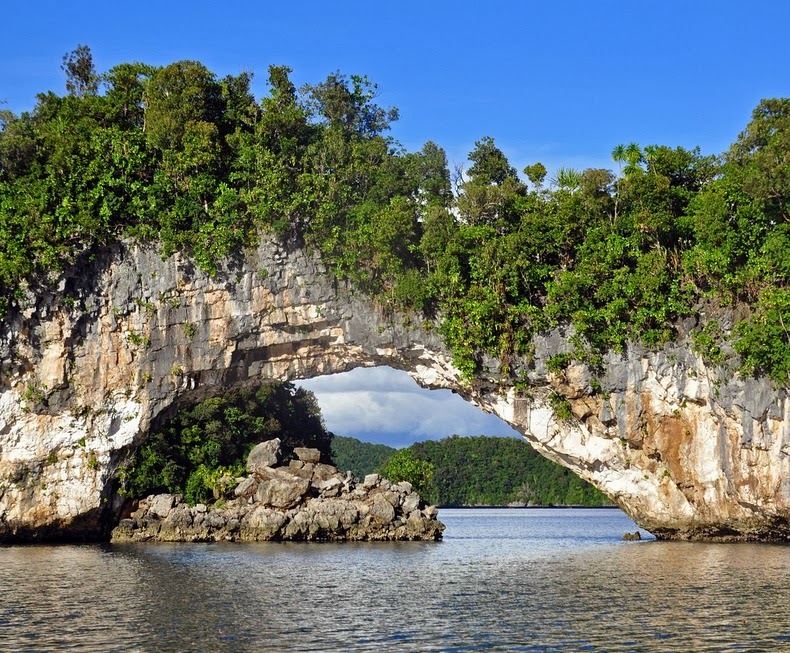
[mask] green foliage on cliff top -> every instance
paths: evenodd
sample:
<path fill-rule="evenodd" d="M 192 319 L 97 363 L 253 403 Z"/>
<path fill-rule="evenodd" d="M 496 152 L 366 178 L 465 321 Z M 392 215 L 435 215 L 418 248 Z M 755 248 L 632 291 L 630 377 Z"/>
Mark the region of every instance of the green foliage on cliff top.
<path fill-rule="evenodd" d="M 245 473 L 246 456 L 256 443 L 276 438 L 281 438 L 281 448 L 287 457 L 297 445 L 318 448 L 326 460 L 330 460 L 331 437 L 325 430 L 318 405 L 312 393 L 289 383 L 279 383 L 244 389 L 208 399 L 181 410 L 171 419 L 152 432 L 147 442 L 140 447 L 133 462 L 123 474 L 124 492 L 134 499 L 161 492 L 181 493 L 189 503 L 206 502 L 219 498 L 222 492 L 221 481 L 224 476 L 235 477 Z"/>
<path fill-rule="evenodd" d="M 127 236 L 158 242 L 164 255 L 182 249 L 210 272 L 223 257 L 254 243 L 261 229 L 318 249 L 339 276 L 350 279 L 391 307 L 421 310 L 436 320 L 459 368 L 473 378 L 486 355 L 499 359 L 500 372 L 518 382 L 517 361 L 530 355 L 532 335 L 552 325 L 573 323 L 580 357 L 623 348 L 630 339 L 654 346 L 674 337 L 674 325 L 703 298 L 744 307 L 734 335 L 747 371 L 786 383 L 790 372 L 790 179 L 790 99 L 763 100 L 729 151 L 719 158 L 678 147 L 619 145 L 611 152 L 618 171 L 562 168 L 550 175 L 539 162 L 526 167 L 524 183 L 492 138 L 481 138 L 469 156 L 472 166 L 452 184 L 444 150 L 429 141 L 419 152 L 407 153 L 387 133 L 398 112 L 376 105 L 377 86 L 364 77 L 332 74 L 325 81 L 296 90 L 285 66 L 269 68 L 269 95 L 258 102 L 250 93 L 250 74 L 219 78 L 197 61 L 180 61 L 161 68 L 133 62 L 97 74 L 88 49 L 82 46 L 64 58 L 68 95 L 40 94 L 35 109 L 20 116 L 0 111 L 0 285 L 3 306 L 14 303 L 25 283 L 40 283 L 98 247 Z"/>

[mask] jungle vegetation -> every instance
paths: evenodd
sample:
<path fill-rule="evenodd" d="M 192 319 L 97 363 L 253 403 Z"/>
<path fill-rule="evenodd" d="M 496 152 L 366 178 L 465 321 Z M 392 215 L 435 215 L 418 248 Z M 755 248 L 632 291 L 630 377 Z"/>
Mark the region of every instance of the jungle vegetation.
<path fill-rule="evenodd" d="M 0 112 L 0 304 L 3 311 L 14 310 L 25 289 L 49 282 L 100 247 L 128 238 L 157 243 L 164 256 L 180 249 L 211 273 L 226 255 L 253 245 L 263 231 L 319 251 L 338 276 L 352 281 L 390 308 L 424 313 L 445 338 L 457 365 L 469 379 L 480 373 L 484 359 L 496 360 L 504 379 L 519 383 L 534 333 L 562 323 L 575 325 L 577 357 L 594 365 L 603 352 L 623 349 L 630 340 L 656 346 L 676 336 L 676 323 L 703 302 L 739 307 L 733 333 L 719 334 L 716 324 L 699 324 L 695 340 L 702 351 L 720 355 L 722 339 L 732 339 L 745 373 L 770 376 L 777 384 L 787 384 L 790 357 L 790 98 L 762 100 L 728 151 L 718 155 L 666 145 L 613 145 L 613 169 L 560 169 L 551 173 L 538 161 L 517 172 L 490 136 L 477 140 L 464 173 L 451 175 L 444 151 L 431 141 L 416 152 L 407 152 L 388 133 L 398 111 L 377 105 L 377 86 L 365 77 L 332 73 L 322 82 L 296 89 L 285 66 L 269 67 L 269 94 L 259 100 L 250 94 L 250 73 L 218 77 L 198 61 L 180 61 L 160 67 L 133 62 L 96 72 L 89 48 L 81 46 L 63 58 L 66 94 L 40 93 L 31 112 Z"/>
<path fill-rule="evenodd" d="M 423 441 L 399 450 L 384 445 L 361 442 L 353 438 L 335 436 L 331 444 L 336 467 L 352 469 L 359 477 L 377 471 L 394 482 L 408 480 L 426 501 L 442 506 L 506 506 L 511 504 L 545 506 L 606 506 L 612 504 L 606 496 L 568 470 L 540 455 L 526 443 L 516 438 L 482 436 L 464 437 L 455 435 L 438 441 Z"/>
<path fill-rule="evenodd" d="M 342 471 L 351 470 L 357 478 L 363 479 L 366 475 L 376 472 L 385 465 L 397 449 L 388 445 L 364 442 L 355 438 L 334 434 L 331 443 L 332 459 L 336 467 Z"/>
<path fill-rule="evenodd" d="M 244 388 L 182 408 L 173 417 L 152 430 L 147 441 L 136 451 L 132 462 L 120 473 L 121 491 L 133 500 L 157 493 L 182 494 L 190 504 L 211 502 L 224 496 L 225 489 L 236 487 L 235 478 L 244 474 L 247 455 L 257 443 L 280 437 L 282 452 L 285 460 L 292 456 L 294 447 L 305 446 L 319 449 L 326 460 L 330 459 L 331 434 L 326 431 L 315 396 L 310 392 L 289 383 L 270 383 L 254 388 Z"/>

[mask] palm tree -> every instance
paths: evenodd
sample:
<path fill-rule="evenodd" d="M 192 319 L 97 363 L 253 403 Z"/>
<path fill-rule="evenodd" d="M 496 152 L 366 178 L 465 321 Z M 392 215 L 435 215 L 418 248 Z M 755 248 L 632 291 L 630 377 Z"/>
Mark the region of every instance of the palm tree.
<path fill-rule="evenodd" d="M 622 162 L 626 161 L 626 146 L 622 144 L 618 144 L 613 149 L 611 155 L 614 161 L 616 161 L 619 165 L 619 172 L 615 187 L 615 196 L 614 209 L 613 222 L 617 220 L 620 190 L 620 186 L 623 170 Z"/>
<path fill-rule="evenodd" d="M 626 159 L 626 148 L 623 144 L 619 144 L 613 148 L 611 155 L 613 160 L 619 164 L 619 172 L 622 176 L 622 164 Z"/>
<path fill-rule="evenodd" d="M 637 143 L 632 142 L 627 145 L 619 144 L 613 149 L 611 155 L 614 161 L 618 162 L 621 177 L 624 171 L 626 176 L 640 169 L 640 164 L 644 159 L 643 152 Z M 625 161 L 626 165 L 624 169 L 622 165 Z"/>
<path fill-rule="evenodd" d="M 578 188 L 581 182 L 581 173 L 577 170 L 572 168 L 560 167 L 557 171 L 554 177 L 551 178 L 551 182 L 559 188 L 569 190 L 572 192 Z"/>
<path fill-rule="evenodd" d="M 640 164 L 644 159 L 643 153 L 636 142 L 632 142 L 627 145 L 619 144 L 613 148 L 611 155 L 614 161 L 618 162 L 619 166 L 619 173 L 615 188 L 614 220 L 618 219 L 617 218 L 620 190 L 620 186 L 624 173 L 626 177 L 638 172 L 643 172 Z M 623 162 L 627 163 L 623 169 Z"/>
<path fill-rule="evenodd" d="M 650 145 L 644 147 L 644 159 L 648 167 L 648 171 L 655 172 L 654 166 L 658 153 L 658 147 L 654 145 Z"/>
<path fill-rule="evenodd" d="M 641 170 L 640 164 L 643 159 L 643 153 L 637 143 L 631 141 L 624 149 L 625 158 L 628 164 L 624 171 L 627 176 Z"/>

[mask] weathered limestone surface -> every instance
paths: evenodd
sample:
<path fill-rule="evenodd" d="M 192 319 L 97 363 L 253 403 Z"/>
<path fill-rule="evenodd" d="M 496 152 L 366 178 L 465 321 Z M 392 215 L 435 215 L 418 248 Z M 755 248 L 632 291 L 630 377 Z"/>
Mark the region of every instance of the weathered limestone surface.
<path fill-rule="evenodd" d="M 351 472 L 342 475 L 334 466 L 321 463 L 318 449 L 296 448 L 297 459 L 284 466 L 279 466 L 279 455 L 271 465 L 247 465 L 255 469 L 249 477 L 235 480 L 234 499 L 208 507 L 202 503 L 190 508 L 180 497 L 168 494 L 152 496 L 139 503 L 134 511 L 112 531 L 112 542 L 143 541 L 256 541 L 279 540 L 337 541 L 440 540 L 445 526 L 438 521 L 436 507 L 425 505 L 408 482 L 393 484 L 376 474 L 370 475 L 360 484 Z"/>
<path fill-rule="evenodd" d="M 9 541 L 105 538 L 119 513 L 114 481 L 134 447 L 141 443 L 152 424 L 171 415 L 177 407 L 226 389 L 267 380 L 292 380 L 345 371 L 360 366 L 386 365 L 405 370 L 424 387 L 453 389 L 470 402 L 505 419 L 545 455 L 569 467 L 608 493 L 644 528 L 664 538 L 790 539 L 790 404 L 786 390 L 761 380 L 743 379 L 731 371 L 711 368 L 693 353 L 685 337 L 655 353 L 632 346 L 625 354 L 609 356 L 597 377 L 582 365 L 572 365 L 559 375 L 547 372 L 546 359 L 569 348 L 567 334 L 557 330 L 537 339 L 531 364 L 515 361 L 515 370 L 523 371 L 531 386 L 520 391 L 501 383 L 494 372 L 473 387 L 463 384 L 439 338 L 418 318 L 386 314 L 365 297 L 331 277 L 317 258 L 301 250 L 265 241 L 210 277 L 177 255 L 163 261 L 155 249 L 132 245 L 99 255 L 47 290 L 30 293 L 27 305 L 0 328 L 0 540 Z M 554 418 L 549 404 L 551 392 L 567 398 L 575 418 L 567 423 Z"/>

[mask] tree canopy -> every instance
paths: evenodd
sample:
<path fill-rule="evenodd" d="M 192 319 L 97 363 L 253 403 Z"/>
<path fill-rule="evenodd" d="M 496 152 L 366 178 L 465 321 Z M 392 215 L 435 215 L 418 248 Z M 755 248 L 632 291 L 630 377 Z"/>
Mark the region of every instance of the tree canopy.
<path fill-rule="evenodd" d="M 399 450 L 384 445 L 362 442 L 353 438 L 334 436 L 332 443 L 333 458 L 338 469 L 351 469 L 359 478 L 377 471 L 393 482 L 409 481 L 426 501 L 443 506 L 494 506 L 525 505 L 546 506 L 553 505 L 602 506 L 611 504 L 608 498 L 570 471 L 541 456 L 525 442 L 518 439 L 486 436 L 467 437 L 453 436 L 437 441 L 423 441 Z"/>
<path fill-rule="evenodd" d="M 354 438 L 334 434 L 332 440 L 332 458 L 336 467 L 342 471 L 351 471 L 359 478 L 363 479 L 367 475 L 375 472 L 382 467 L 397 449 L 387 445 L 363 442 Z"/>
<path fill-rule="evenodd" d="M 574 324 L 577 357 L 595 366 L 603 352 L 622 349 L 632 340 L 654 347 L 675 337 L 678 319 L 694 314 L 700 301 L 739 306 L 737 326 L 720 337 L 733 339 L 745 372 L 768 376 L 785 385 L 790 373 L 790 204 L 790 99 L 764 99 L 730 149 L 719 157 L 668 145 L 617 144 L 611 153 L 618 170 L 560 168 L 550 173 L 539 161 L 526 167 L 524 183 L 492 137 L 476 141 L 466 173 L 452 179 L 444 151 L 435 142 L 408 153 L 388 133 L 398 111 L 377 105 L 378 87 L 364 76 L 332 73 L 323 81 L 296 89 L 285 66 L 269 67 L 269 95 L 257 101 L 250 92 L 250 73 L 219 78 L 198 61 L 182 61 L 159 67 L 127 62 L 99 74 L 85 45 L 63 58 L 67 94 L 41 93 L 33 110 L 19 115 L 0 111 L 0 306 L 13 311 L 24 289 L 46 283 L 98 248 L 129 237 L 158 243 L 164 255 L 180 249 L 210 273 L 226 255 L 252 245 L 263 230 L 318 250 L 339 277 L 349 279 L 389 308 L 422 312 L 444 337 L 457 365 L 470 380 L 482 371 L 485 361 L 497 360 L 502 381 L 520 384 L 530 360 L 533 334 L 555 325 Z"/>

